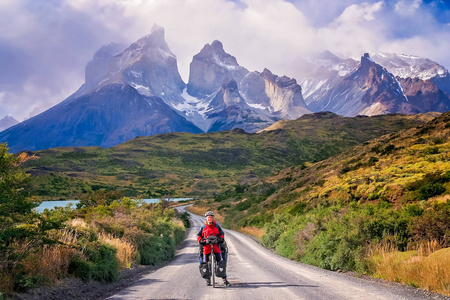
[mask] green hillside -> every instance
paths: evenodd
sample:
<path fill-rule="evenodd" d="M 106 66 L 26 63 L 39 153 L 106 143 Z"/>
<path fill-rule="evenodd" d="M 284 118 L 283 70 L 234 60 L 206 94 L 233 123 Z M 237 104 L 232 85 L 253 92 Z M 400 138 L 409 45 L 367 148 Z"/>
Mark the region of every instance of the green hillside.
<path fill-rule="evenodd" d="M 202 134 L 173 133 L 147 137 L 139 137 L 115 147 L 104 149 L 97 147 L 65 147 L 33 152 L 39 159 L 27 161 L 23 168 L 37 178 L 32 193 L 43 199 L 72 199 L 84 193 L 101 189 L 121 191 L 128 196 L 158 197 L 165 194 L 176 196 L 210 197 L 227 190 L 232 186 L 255 183 L 263 178 L 287 167 L 322 160 L 362 143 L 385 134 L 416 126 L 432 119 L 436 114 L 414 115 L 386 115 L 382 116 L 346 118 L 330 113 L 317 113 L 304 116 L 294 121 L 282 121 L 257 134 L 250 134 L 238 129 L 230 131 Z"/>
<path fill-rule="evenodd" d="M 347 270 L 370 274 L 450 294 L 449 277 L 450 256 L 448 251 L 442 253 L 439 263 L 432 262 L 437 269 L 413 266 L 411 259 L 407 263 L 399 264 L 415 254 L 424 256 L 424 248 L 430 253 L 441 248 L 450 248 L 450 111 L 427 123 L 407 130 L 382 136 L 354 147 L 340 154 L 319 162 L 285 169 L 275 176 L 268 177 L 259 183 L 228 190 L 217 197 L 207 205 L 218 210 L 225 219 L 224 225 L 247 232 L 257 232 L 259 227 L 264 230 L 261 242 L 267 247 L 286 257 L 331 270 Z M 377 273 L 379 266 L 385 257 L 377 253 L 408 251 L 398 255 L 390 262 L 392 277 L 387 276 L 385 271 Z M 416 277 L 403 280 L 399 274 L 399 269 L 409 265 Z M 426 277 L 434 277 L 437 286 L 424 286 Z"/>

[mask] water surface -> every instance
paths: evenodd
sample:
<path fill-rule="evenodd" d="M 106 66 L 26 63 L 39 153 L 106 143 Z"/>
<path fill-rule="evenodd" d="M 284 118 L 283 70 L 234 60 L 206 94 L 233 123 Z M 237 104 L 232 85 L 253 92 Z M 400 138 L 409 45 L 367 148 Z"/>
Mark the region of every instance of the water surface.
<path fill-rule="evenodd" d="M 43 201 L 36 209 L 37 213 L 41 213 L 46 209 L 53 209 L 56 207 L 63 207 L 63 208 L 69 205 L 71 205 L 72 208 L 76 208 L 76 204 L 77 204 L 81 201 L 79 200 L 59 200 L 55 201 Z M 159 197 L 153 199 L 141 199 L 146 203 L 156 203 L 160 201 Z M 176 201 L 191 200 L 194 198 L 171 198 L 170 201 Z"/>

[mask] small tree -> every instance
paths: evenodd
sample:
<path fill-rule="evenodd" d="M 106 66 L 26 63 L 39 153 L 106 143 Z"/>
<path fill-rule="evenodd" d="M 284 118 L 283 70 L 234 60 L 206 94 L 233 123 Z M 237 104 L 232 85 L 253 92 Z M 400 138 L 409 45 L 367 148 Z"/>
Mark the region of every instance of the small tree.
<path fill-rule="evenodd" d="M 10 153 L 6 143 L 0 143 L 0 250 L 4 249 L 13 239 L 22 236 L 20 224 L 31 222 L 29 216 L 33 209 L 40 204 L 34 199 L 29 197 L 26 188 L 29 181 L 29 175 L 24 172 L 20 166 L 20 162 L 27 160 L 28 156 L 24 154 L 16 156 Z"/>
<path fill-rule="evenodd" d="M 160 199 L 160 203 L 162 211 L 163 213 L 166 208 L 170 207 L 171 203 L 171 195 L 169 194 L 165 194 L 167 195 L 163 195 Z"/>

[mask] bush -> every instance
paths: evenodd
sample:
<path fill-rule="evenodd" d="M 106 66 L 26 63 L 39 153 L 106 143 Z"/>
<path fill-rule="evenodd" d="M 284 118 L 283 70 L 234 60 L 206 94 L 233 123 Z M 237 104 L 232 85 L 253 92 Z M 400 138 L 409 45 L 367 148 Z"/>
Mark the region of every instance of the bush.
<path fill-rule="evenodd" d="M 191 224 L 190 223 L 190 214 L 187 212 L 183 212 L 180 217 L 181 221 L 182 221 L 185 228 L 190 228 Z"/>
<path fill-rule="evenodd" d="M 446 191 L 444 184 L 450 181 L 450 171 L 445 172 L 447 173 L 442 174 L 439 172 L 429 173 L 424 176 L 421 180 L 418 180 L 408 185 L 407 188 L 409 190 L 415 192 L 419 200 L 426 200 L 434 196 L 440 195 Z"/>
<path fill-rule="evenodd" d="M 420 196 L 419 200 L 425 200 L 431 198 L 431 197 L 439 195 L 445 192 L 446 190 L 442 183 L 437 182 L 437 183 L 428 182 L 420 187 L 419 190 Z"/>
<path fill-rule="evenodd" d="M 410 226 L 413 242 L 419 244 L 422 242 L 427 242 L 435 240 L 439 242 L 442 247 L 450 247 L 450 239 L 448 238 L 450 235 L 450 200 L 445 203 L 433 203 L 426 208 L 420 217 L 416 217 Z"/>
<path fill-rule="evenodd" d="M 274 219 L 271 223 L 267 223 L 264 227 L 266 233 L 261 239 L 261 244 L 266 247 L 272 249 L 276 249 L 278 242 L 278 240 L 280 237 L 284 232 L 286 228 L 286 217 L 281 215 L 276 215 Z"/>
<path fill-rule="evenodd" d="M 76 276 L 86 281 L 95 280 L 103 282 L 111 282 L 117 280 L 119 273 L 119 268 L 120 264 L 116 256 L 117 251 L 114 247 L 99 242 L 95 242 L 86 246 L 84 253 L 84 257 L 80 256 L 76 256 L 73 258 L 69 267 L 69 272 L 73 273 Z"/>

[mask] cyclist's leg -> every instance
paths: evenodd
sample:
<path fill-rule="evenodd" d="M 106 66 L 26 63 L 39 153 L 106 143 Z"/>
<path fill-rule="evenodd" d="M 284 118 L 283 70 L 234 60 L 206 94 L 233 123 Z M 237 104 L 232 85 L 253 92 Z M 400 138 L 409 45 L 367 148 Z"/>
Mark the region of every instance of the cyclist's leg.
<path fill-rule="evenodd" d="M 211 245 L 207 245 L 203 246 L 203 262 L 208 262 L 209 260 L 209 255 L 211 252 Z"/>
<path fill-rule="evenodd" d="M 213 245 L 213 251 L 215 255 L 217 261 L 222 261 L 223 259 L 221 251 L 218 245 Z"/>

